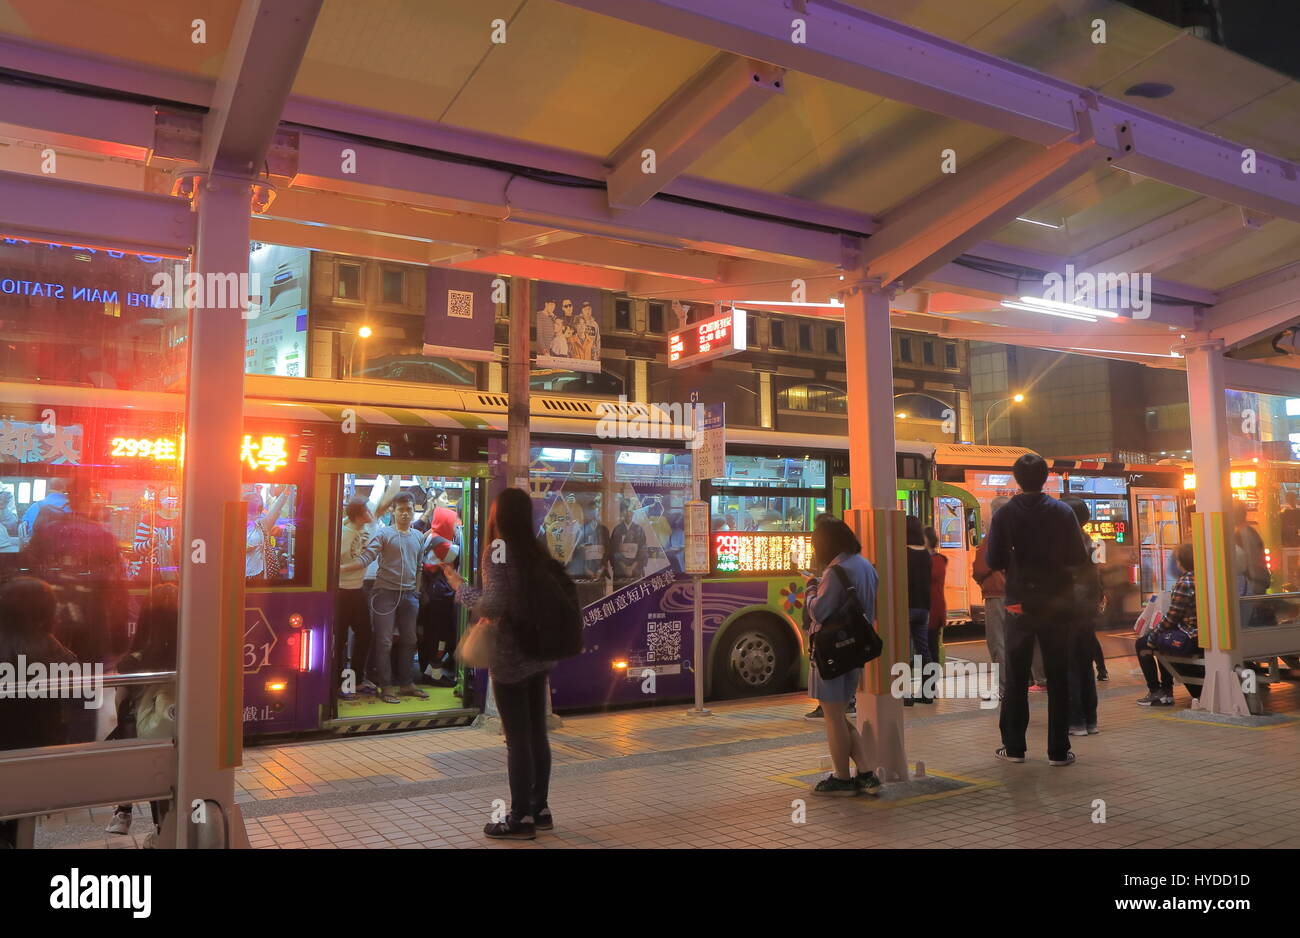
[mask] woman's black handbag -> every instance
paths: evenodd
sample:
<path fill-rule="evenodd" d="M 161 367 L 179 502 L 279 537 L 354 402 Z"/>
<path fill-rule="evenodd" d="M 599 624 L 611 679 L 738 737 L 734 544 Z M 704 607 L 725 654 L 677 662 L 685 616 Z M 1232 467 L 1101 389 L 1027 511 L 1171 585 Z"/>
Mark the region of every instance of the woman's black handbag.
<path fill-rule="evenodd" d="M 838 564 L 834 564 L 829 568 L 835 572 L 846 592 L 846 600 L 841 609 L 824 622 L 812 637 L 812 658 L 821 678 L 826 681 L 838 677 L 864 665 L 882 654 L 883 642 L 875 630 L 863 607 L 856 590 Z"/>

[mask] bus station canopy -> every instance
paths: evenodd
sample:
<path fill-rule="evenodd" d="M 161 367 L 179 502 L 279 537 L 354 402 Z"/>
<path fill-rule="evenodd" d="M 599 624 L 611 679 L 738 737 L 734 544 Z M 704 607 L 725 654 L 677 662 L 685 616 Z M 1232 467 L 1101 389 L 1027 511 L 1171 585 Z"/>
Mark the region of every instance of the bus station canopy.
<path fill-rule="evenodd" d="M 1118 3 L 1039 0 L 528 0 L 423 2 L 326 0 L 1 0 L 0 15 L 0 191 L 8 231 L 81 241 L 90 197 L 114 218 L 120 245 L 183 255 L 194 239 L 183 193 L 194 170 L 263 175 L 268 187 L 253 216 L 252 237 L 269 242 L 594 286 L 646 297 L 735 304 L 836 318 L 845 278 L 875 277 L 893 290 L 894 325 L 960 338 L 1034 346 L 1180 368 L 1183 342 L 1222 340 L 1230 385 L 1293 394 L 1297 359 L 1274 353 L 1268 341 L 1300 319 L 1300 83 Z M 1079 321 L 1001 305 L 1043 293 L 1046 275 L 1065 272 L 1150 273 L 1153 301 L 1142 315 Z M 31 187 L 49 147 L 63 160 L 59 174 Z"/>

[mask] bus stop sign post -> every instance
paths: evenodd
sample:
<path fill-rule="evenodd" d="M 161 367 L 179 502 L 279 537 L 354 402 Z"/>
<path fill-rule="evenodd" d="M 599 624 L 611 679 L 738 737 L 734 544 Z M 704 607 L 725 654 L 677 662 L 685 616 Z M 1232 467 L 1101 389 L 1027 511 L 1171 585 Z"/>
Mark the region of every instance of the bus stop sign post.
<path fill-rule="evenodd" d="M 701 480 L 716 478 L 725 475 L 725 428 L 724 405 L 720 403 L 692 409 L 699 418 L 695 430 L 693 461 L 694 497 L 685 507 L 685 572 L 692 576 L 693 590 L 693 659 L 695 707 L 687 711 L 688 715 L 699 716 L 712 715 L 704 706 L 704 623 L 702 607 L 702 577 L 709 569 L 710 514 L 708 504 L 700 499 Z M 698 403 L 697 395 L 692 393 L 693 403 Z"/>

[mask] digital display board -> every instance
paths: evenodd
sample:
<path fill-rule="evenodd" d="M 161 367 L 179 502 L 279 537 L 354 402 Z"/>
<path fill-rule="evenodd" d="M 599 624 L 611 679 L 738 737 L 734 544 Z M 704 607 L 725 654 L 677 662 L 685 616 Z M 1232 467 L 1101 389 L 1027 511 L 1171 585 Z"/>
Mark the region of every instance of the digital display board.
<path fill-rule="evenodd" d="M 739 573 L 772 573 L 810 570 L 813 562 L 812 535 L 807 533 L 762 532 L 715 532 L 711 539 L 713 568 L 718 572 Z"/>
<path fill-rule="evenodd" d="M 1083 531 L 1095 540 L 1107 540 L 1122 544 L 1127 542 L 1127 522 L 1122 520 L 1097 520 L 1086 522 L 1083 526 Z"/>
<path fill-rule="evenodd" d="M 747 347 L 747 315 L 745 310 L 733 308 L 717 316 L 684 327 L 670 334 L 668 338 L 668 365 L 672 368 L 681 368 L 744 351 Z"/>
<path fill-rule="evenodd" d="M 111 438 L 109 457 L 117 459 L 150 460 L 156 462 L 176 462 L 184 459 L 184 434 L 179 439 L 172 437 L 135 437 L 119 436 Z M 240 459 L 251 468 L 272 472 L 285 467 L 288 460 L 285 437 L 268 435 L 257 437 L 244 435 L 241 445 Z"/>

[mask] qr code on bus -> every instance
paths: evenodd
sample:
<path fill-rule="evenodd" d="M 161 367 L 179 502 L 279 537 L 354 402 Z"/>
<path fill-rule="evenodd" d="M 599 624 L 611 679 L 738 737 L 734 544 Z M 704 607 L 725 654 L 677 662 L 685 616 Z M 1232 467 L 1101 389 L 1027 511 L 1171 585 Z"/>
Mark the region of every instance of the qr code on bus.
<path fill-rule="evenodd" d="M 458 318 L 473 319 L 473 292 L 448 290 L 447 297 L 447 315 L 451 318 Z"/>
<path fill-rule="evenodd" d="M 666 661 L 675 661 L 681 658 L 681 620 L 662 622 L 651 621 L 647 623 L 647 662 Z"/>

